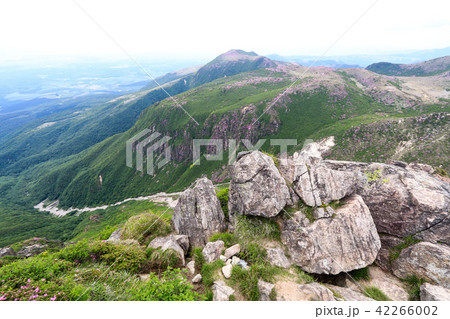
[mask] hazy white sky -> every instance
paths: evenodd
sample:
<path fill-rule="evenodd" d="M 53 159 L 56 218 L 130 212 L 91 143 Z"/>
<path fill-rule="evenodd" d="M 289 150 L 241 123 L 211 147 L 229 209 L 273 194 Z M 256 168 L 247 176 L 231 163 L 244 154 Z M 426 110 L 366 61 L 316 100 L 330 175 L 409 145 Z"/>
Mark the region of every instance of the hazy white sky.
<path fill-rule="evenodd" d="M 197 56 L 211 58 L 232 48 L 238 48 L 264 54 L 276 53 L 284 55 L 308 54 L 320 55 L 368 9 L 376 0 L 366 0 L 262 1 L 231 0 L 221 1 L 172 0 L 156 1 L 122 0 L 76 0 L 126 51 L 135 56 Z M 67 55 L 124 56 L 120 50 L 86 15 L 72 0 L 1 0 L 0 5 L 0 60 L 28 55 Z M 371 53 L 438 48 L 450 46 L 450 8 L 449 1 L 378 0 L 371 10 L 329 51 L 327 55 Z"/>

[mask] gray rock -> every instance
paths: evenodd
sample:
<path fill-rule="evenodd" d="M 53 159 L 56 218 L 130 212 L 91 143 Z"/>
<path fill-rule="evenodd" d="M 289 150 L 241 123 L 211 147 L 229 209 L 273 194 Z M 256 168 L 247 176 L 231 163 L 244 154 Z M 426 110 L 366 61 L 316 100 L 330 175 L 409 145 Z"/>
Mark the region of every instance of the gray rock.
<path fill-rule="evenodd" d="M 288 259 L 280 248 L 268 248 L 267 251 L 267 256 L 268 260 L 271 265 L 276 266 L 283 268 L 290 268 L 291 264 Z"/>
<path fill-rule="evenodd" d="M 16 255 L 16 254 L 12 248 L 10 247 L 4 247 L 6 248 L 1 248 L 0 251 L 0 257 L 8 256 L 12 256 Z"/>
<path fill-rule="evenodd" d="M 173 237 L 175 240 L 180 246 L 183 250 L 185 255 L 188 253 L 190 246 L 189 237 L 186 235 L 173 235 Z"/>
<path fill-rule="evenodd" d="M 357 188 L 359 177 L 354 171 L 342 171 L 330 169 L 323 163 L 318 143 L 311 143 L 300 151 L 293 154 L 292 158 L 287 160 L 287 167 L 281 169 L 284 176 L 288 182 L 292 184 L 295 192 L 308 206 L 317 207 L 343 198 L 352 194 Z"/>
<path fill-rule="evenodd" d="M 275 287 L 277 294 L 277 300 L 288 301 L 335 301 L 335 299 L 332 292 L 327 288 L 325 286 L 315 282 L 301 285 L 294 282 L 277 282 Z"/>
<path fill-rule="evenodd" d="M 229 259 L 223 255 L 221 255 L 220 254 L 219 259 L 225 262 Z"/>
<path fill-rule="evenodd" d="M 283 243 L 287 246 L 293 262 L 307 272 L 321 274 L 337 274 L 343 271 L 349 271 L 365 267 L 373 263 L 381 246 L 378 234 L 368 208 L 359 195 L 353 195 L 345 201 L 343 206 L 339 207 L 334 218 L 320 219 L 310 224 L 300 212 L 296 213 L 293 218 L 287 220 L 283 223 L 281 235 Z"/>
<path fill-rule="evenodd" d="M 224 248 L 224 242 L 220 240 L 213 242 L 209 242 L 207 243 L 202 251 L 203 256 L 204 256 L 207 263 L 209 263 L 213 262 L 219 258 Z"/>
<path fill-rule="evenodd" d="M 270 301 L 270 295 L 275 286 L 275 285 L 264 281 L 259 279 L 257 284 L 260 295 L 260 301 Z"/>
<path fill-rule="evenodd" d="M 448 289 L 441 287 L 429 284 L 430 283 L 424 283 L 420 288 L 420 297 L 421 301 L 450 301 L 450 289 Z"/>
<path fill-rule="evenodd" d="M 21 255 L 26 257 L 27 258 L 37 255 L 47 250 L 48 246 L 49 245 L 41 244 L 31 244 L 33 245 L 29 245 L 22 248 L 15 254 L 17 255 Z"/>
<path fill-rule="evenodd" d="M 230 247 L 225 250 L 224 255 L 226 258 L 230 258 L 236 255 L 240 252 L 240 246 L 241 245 L 237 244 Z"/>
<path fill-rule="evenodd" d="M 235 256 L 234 257 L 233 255 L 231 264 L 234 265 L 238 265 L 241 260 L 241 259 Z"/>
<path fill-rule="evenodd" d="M 186 264 L 186 267 L 191 275 L 193 275 L 195 272 L 195 262 L 196 261 L 192 260 Z"/>
<path fill-rule="evenodd" d="M 374 301 L 374 300 L 366 296 L 360 292 L 352 290 L 353 289 L 343 287 L 335 286 L 330 284 L 326 284 L 327 287 L 333 292 L 334 292 L 344 299 L 344 301 Z"/>
<path fill-rule="evenodd" d="M 381 243 L 381 248 L 379 251 L 375 261 L 378 266 L 385 270 L 390 271 L 391 271 L 391 264 L 390 260 L 389 260 L 392 249 L 396 246 L 404 242 L 404 240 L 400 238 L 393 236 L 385 234 L 379 234 Z"/>
<path fill-rule="evenodd" d="M 202 275 L 201 274 L 197 274 L 192 280 L 193 283 L 197 283 L 201 282 L 202 279 Z"/>
<path fill-rule="evenodd" d="M 215 281 L 213 284 L 212 288 L 213 296 L 213 301 L 228 301 L 230 296 L 234 294 L 235 290 L 228 286 L 222 281 Z"/>
<path fill-rule="evenodd" d="M 121 229 L 119 229 L 115 230 L 115 231 L 111 233 L 110 237 L 105 241 L 109 242 L 116 242 L 120 241 L 121 237 Z"/>
<path fill-rule="evenodd" d="M 290 199 L 290 193 L 285 181 L 279 172 L 271 157 L 258 151 L 254 151 L 240 154 L 232 169 L 232 178 L 229 189 L 229 201 L 228 206 L 231 219 L 233 219 L 234 214 L 238 214 L 269 217 L 274 217 L 282 210 Z"/>
<path fill-rule="evenodd" d="M 175 229 L 179 234 L 188 235 L 191 246 L 204 246 L 209 237 L 218 232 L 224 232 L 227 228 L 225 217 L 211 181 L 206 178 L 201 178 L 196 181 L 192 187 L 185 190 L 180 196 L 172 218 L 172 222 Z"/>
<path fill-rule="evenodd" d="M 171 240 L 177 242 L 179 246 L 183 249 L 184 255 L 186 255 L 189 249 L 189 240 L 188 236 L 184 235 L 168 235 L 170 236 L 161 237 L 157 237 L 152 240 L 149 244 L 148 247 L 155 248 L 162 247 L 166 242 Z"/>
<path fill-rule="evenodd" d="M 179 256 L 182 262 L 183 266 L 185 265 L 185 252 L 182 247 L 181 247 L 177 241 L 174 236 L 170 235 L 166 237 L 158 237 L 154 239 L 149 243 L 148 248 L 161 248 L 162 251 L 166 251 L 168 249 L 173 249 Z"/>
<path fill-rule="evenodd" d="M 328 161 L 323 161 L 324 165 L 334 170 L 351 171 L 361 175 L 365 178 L 358 186 L 357 193 L 361 195 L 369 208 L 379 232 L 401 237 L 413 235 L 423 240 L 435 243 L 445 243 L 450 246 L 450 221 L 449 217 L 450 205 L 450 184 L 430 174 L 425 170 L 416 169 L 414 165 L 403 168 L 398 166 L 376 163 L 371 164 L 354 162 Z"/>
<path fill-rule="evenodd" d="M 232 268 L 232 264 L 231 263 L 223 267 L 222 268 L 222 272 L 225 278 L 228 279 L 231 277 Z"/>
<path fill-rule="evenodd" d="M 429 242 L 420 242 L 402 250 L 398 259 L 393 262 L 392 266 L 392 270 L 395 275 L 400 278 L 405 278 L 412 275 L 416 276 L 420 278 L 425 278 L 428 282 L 450 289 L 450 247 L 444 245 L 428 243 Z"/>

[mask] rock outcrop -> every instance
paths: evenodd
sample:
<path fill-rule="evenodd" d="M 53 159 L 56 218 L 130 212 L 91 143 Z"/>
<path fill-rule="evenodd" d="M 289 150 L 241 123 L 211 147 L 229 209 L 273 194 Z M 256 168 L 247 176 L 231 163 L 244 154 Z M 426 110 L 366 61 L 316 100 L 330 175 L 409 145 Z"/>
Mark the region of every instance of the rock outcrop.
<path fill-rule="evenodd" d="M 119 229 L 115 230 L 115 231 L 111 233 L 110 237 L 105 241 L 110 242 L 119 242 L 121 239 L 121 229 Z"/>
<path fill-rule="evenodd" d="M 184 191 L 180 196 L 172 218 L 172 222 L 175 229 L 179 234 L 187 235 L 192 246 L 204 246 L 209 237 L 218 232 L 224 232 L 227 228 L 225 217 L 211 181 L 206 178 L 201 178 L 196 181 L 192 187 Z"/>
<path fill-rule="evenodd" d="M 413 275 L 420 278 L 425 278 L 428 282 L 450 289 L 450 247 L 444 245 L 428 243 L 429 242 L 420 242 L 402 250 L 399 257 L 392 263 L 392 270 L 395 275 L 400 278 L 405 278 Z"/>
<path fill-rule="evenodd" d="M 400 166 L 376 163 L 370 164 L 366 163 L 335 161 L 323 161 L 324 165 L 334 170 L 351 171 L 364 176 L 364 182 L 359 184 L 356 192 L 361 195 L 369 209 L 379 232 L 401 237 L 412 235 L 423 240 L 435 243 L 439 242 L 450 244 L 449 236 L 450 222 L 449 214 L 450 208 L 450 185 L 438 178 L 432 175 L 426 170 L 418 169 L 422 166 L 414 165 Z"/>
<path fill-rule="evenodd" d="M 10 247 L 4 247 L 6 248 L 1 248 L 0 251 L 0 258 L 6 256 L 12 256 L 16 255 L 15 251 Z"/>
<path fill-rule="evenodd" d="M 229 200 L 228 207 L 232 218 L 236 214 L 269 217 L 274 217 L 282 210 L 290 199 L 290 193 L 285 181 L 276 167 L 272 158 L 258 151 L 242 152 L 238 154 L 237 159 L 233 167 L 232 174 L 232 178 L 229 189 Z"/>
<path fill-rule="evenodd" d="M 360 196 L 354 195 L 345 201 L 344 205 L 336 209 L 335 217 L 329 218 L 323 218 L 310 223 L 301 212 L 295 213 L 293 217 L 284 222 L 281 234 L 283 243 L 287 245 L 293 262 L 307 272 L 322 274 L 337 274 L 341 272 L 362 268 L 373 263 L 381 246 L 378 234 L 368 208 Z"/>
<path fill-rule="evenodd" d="M 429 284 L 430 283 L 424 283 L 420 288 L 420 300 L 423 301 L 450 301 L 450 289 L 448 289 L 441 287 Z"/>

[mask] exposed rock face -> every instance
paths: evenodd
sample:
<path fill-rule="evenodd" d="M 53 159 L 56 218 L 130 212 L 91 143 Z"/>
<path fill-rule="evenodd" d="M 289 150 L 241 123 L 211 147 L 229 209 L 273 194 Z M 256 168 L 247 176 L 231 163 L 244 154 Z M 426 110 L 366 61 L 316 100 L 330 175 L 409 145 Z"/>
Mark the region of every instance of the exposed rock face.
<path fill-rule="evenodd" d="M 179 256 L 182 262 L 183 266 L 185 265 L 185 253 L 187 252 L 187 248 L 186 251 L 179 245 L 176 236 L 170 235 L 171 236 L 163 237 L 158 237 L 153 240 L 149 243 L 148 247 L 153 248 L 158 248 L 160 247 L 162 251 L 166 251 L 167 249 L 171 249 L 175 251 Z M 182 236 L 178 236 L 178 238 L 182 242 L 186 239 Z"/>
<path fill-rule="evenodd" d="M 285 221 L 281 234 L 282 240 L 287 246 L 293 262 L 307 272 L 322 274 L 337 274 L 341 272 L 362 268 L 374 262 L 381 245 L 380 240 L 368 208 L 360 196 L 354 195 L 346 200 L 345 204 L 337 209 L 335 218 L 322 218 L 310 224 L 301 212 L 295 214 L 294 218 Z"/>
<path fill-rule="evenodd" d="M 234 294 L 235 290 L 228 286 L 222 281 L 215 281 L 213 284 L 212 288 L 213 296 L 213 301 L 228 301 L 230 296 Z"/>
<path fill-rule="evenodd" d="M 421 301 L 450 301 L 450 289 L 448 289 L 441 287 L 429 284 L 430 283 L 424 283 L 420 288 L 420 297 Z"/>
<path fill-rule="evenodd" d="M 182 249 L 184 253 L 184 255 L 186 255 L 189 249 L 189 239 L 187 235 L 168 235 L 170 236 L 162 237 L 157 237 L 150 242 L 148 246 L 149 247 L 154 248 L 163 247 L 166 242 L 171 240 L 176 242 Z"/>
<path fill-rule="evenodd" d="M 208 242 L 202 251 L 203 256 L 204 256 L 207 263 L 210 263 L 218 259 L 219 259 L 220 255 L 224 248 L 224 242 L 220 240 L 219 241 L 213 242 Z"/>
<path fill-rule="evenodd" d="M 8 256 L 12 256 L 16 255 L 16 254 L 12 248 L 10 247 L 4 247 L 6 248 L 1 248 L 0 251 L 0 257 Z"/>
<path fill-rule="evenodd" d="M 430 242 L 443 242 L 449 244 L 450 222 L 449 216 L 450 206 L 450 185 L 434 176 L 429 174 L 427 170 L 421 170 L 419 165 L 409 165 L 405 168 L 399 166 L 376 163 L 371 164 L 354 162 L 330 161 L 323 161 L 324 165 L 331 169 L 356 172 L 362 174 L 366 180 L 358 185 L 357 193 L 361 195 L 369 208 L 379 232 L 401 237 L 412 235 Z"/>
<path fill-rule="evenodd" d="M 262 280 L 258 280 L 258 284 L 257 284 L 260 295 L 260 301 L 270 301 L 270 295 L 275 285 L 268 282 L 266 282 Z"/>
<path fill-rule="evenodd" d="M 118 229 L 114 231 L 106 241 L 109 242 L 117 242 L 121 240 L 121 229 Z"/>
<path fill-rule="evenodd" d="M 340 171 L 331 169 L 324 165 L 322 160 L 321 153 L 320 144 L 312 143 L 306 146 L 300 151 L 293 154 L 292 158 L 286 160 L 287 165 L 281 165 L 280 168 L 287 181 L 292 184 L 295 192 L 308 206 L 316 207 L 341 199 L 354 193 L 357 187 L 357 182 L 359 178 L 358 174 L 352 171 Z"/>
<path fill-rule="evenodd" d="M 335 292 L 341 296 L 346 301 L 374 301 L 374 300 L 357 291 L 355 291 L 349 288 L 347 288 L 336 286 L 329 284 L 325 285 L 331 290 Z"/>
<path fill-rule="evenodd" d="M 290 268 L 291 264 L 288 259 L 280 248 L 268 248 L 267 251 L 267 258 L 269 262 L 271 265 L 276 266 L 283 268 Z"/>
<path fill-rule="evenodd" d="M 428 281 L 437 285 L 450 289 L 450 249 L 447 245 L 434 244 L 426 242 L 420 242 L 404 249 L 402 251 L 398 259 L 393 262 L 392 266 L 393 274 L 400 278 L 405 278 L 409 276 L 414 275 L 420 278 L 424 278 Z"/>
<path fill-rule="evenodd" d="M 229 201 L 228 206 L 231 217 L 235 214 L 251 215 L 255 216 L 272 217 L 276 216 L 285 206 L 290 199 L 290 193 L 285 181 L 276 167 L 271 157 L 258 151 L 244 152 L 239 153 L 233 168 L 232 177 L 229 190 Z"/>
<path fill-rule="evenodd" d="M 187 235 L 192 246 L 204 246 L 208 238 L 215 233 L 225 231 L 227 227 L 224 214 L 221 208 L 220 203 L 216 195 L 212 182 L 206 178 L 200 178 L 195 182 L 193 186 L 182 193 L 175 208 L 172 220 L 175 230 L 180 234 Z"/>
<path fill-rule="evenodd" d="M 277 300 L 286 301 L 335 301 L 333 294 L 329 289 L 324 286 L 317 283 L 312 283 L 301 285 L 294 282 L 282 282 L 276 282 L 275 288 L 277 292 Z"/>
<path fill-rule="evenodd" d="M 404 284 L 397 278 L 390 273 L 384 272 L 381 268 L 377 267 L 369 267 L 370 280 L 367 282 L 367 286 L 374 286 L 378 288 L 385 293 L 388 298 L 394 301 L 409 301 L 409 295 L 405 289 Z"/>

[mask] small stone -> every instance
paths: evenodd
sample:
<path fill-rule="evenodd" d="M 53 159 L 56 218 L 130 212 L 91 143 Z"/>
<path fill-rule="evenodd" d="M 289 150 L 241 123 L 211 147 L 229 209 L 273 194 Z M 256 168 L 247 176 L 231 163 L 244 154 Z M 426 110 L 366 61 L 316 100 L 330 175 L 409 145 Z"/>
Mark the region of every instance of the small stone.
<path fill-rule="evenodd" d="M 240 246 L 241 245 L 237 244 L 235 245 L 234 245 L 225 250 L 225 252 L 224 254 L 226 258 L 230 258 L 234 256 L 240 252 Z"/>
<path fill-rule="evenodd" d="M 235 256 L 233 256 L 231 263 L 233 265 L 238 265 L 241 260 L 241 259 Z"/>
<path fill-rule="evenodd" d="M 227 265 L 231 265 L 232 263 L 232 259 L 227 259 L 226 264 Z"/>
<path fill-rule="evenodd" d="M 225 262 L 229 259 L 223 255 L 221 255 L 220 254 L 219 259 Z"/>
<path fill-rule="evenodd" d="M 334 211 L 332 207 L 328 206 L 324 207 L 320 207 L 313 210 L 313 215 L 314 219 L 327 218 L 328 218 L 332 217 L 335 212 Z"/>
<path fill-rule="evenodd" d="M 197 274 L 192 280 L 193 283 L 198 283 L 202 280 L 202 276 L 201 274 Z"/>
<path fill-rule="evenodd" d="M 195 272 L 195 261 L 194 260 L 190 261 L 189 263 L 187 263 L 186 267 L 191 275 L 193 275 Z"/>
<path fill-rule="evenodd" d="M 228 279 L 231 277 L 232 266 L 233 265 L 229 264 L 223 267 L 222 268 L 222 272 L 225 278 Z"/>

